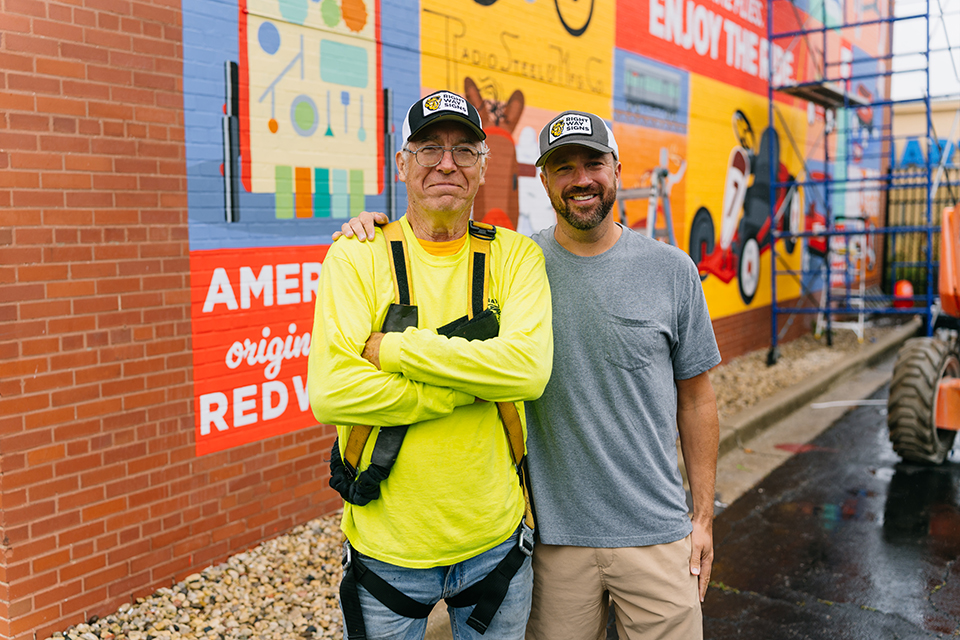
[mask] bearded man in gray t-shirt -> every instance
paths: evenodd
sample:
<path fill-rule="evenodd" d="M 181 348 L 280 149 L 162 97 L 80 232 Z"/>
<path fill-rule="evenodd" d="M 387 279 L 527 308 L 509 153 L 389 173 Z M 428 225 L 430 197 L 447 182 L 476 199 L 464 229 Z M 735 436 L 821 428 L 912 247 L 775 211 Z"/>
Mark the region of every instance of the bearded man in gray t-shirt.
<path fill-rule="evenodd" d="M 712 523 L 719 430 L 715 398 L 707 372 L 721 361 L 696 266 L 683 251 L 622 227 L 611 215 L 621 170 L 614 134 L 599 116 L 581 112 L 566 112 L 551 120 L 539 134 L 541 178 L 557 215 L 557 225 L 533 236 L 544 252 L 553 301 L 554 370 L 542 398 L 527 404 L 529 469 L 539 537 L 534 557 L 534 599 L 526 639 L 548 640 L 604 637 L 608 596 L 614 605 L 620 638 L 702 639 L 700 604 L 707 589 L 713 558 Z M 688 514 L 676 452 L 678 431 L 693 498 L 693 521 Z"/>
<path fill-rule="evenodd" d="M 541 179 L 557 214 L 557 224 L 534 235 L 544 254 L 553 303 L 554 359 L 552 376 L 541 399 L 526 403 L 528 460 L 538 539 L 533 557 L 534 579 L 533 599 L 526 640 L 577 640 L 604 637 L 609 603 L 613 604 L 621 639 L 698 640 L 702 638 L 701 609 L 713 565 L 713 508 L 719 429 L 715 397 L 707 371 L 721 362 L 697 268 L 685 252 L 622 227 L 611 215 L 621 171 L 618 148 L 612 130 L 595 114 L 570 111 L 553 118 L 539 134 Z M 366 214 L 343 225 L 343 234 L 372 238 L 374 221 L 386 223 L 384 214 Z M 688 513 L 675 447 L 678 433 L 693 500 L 692 519 Z"/>

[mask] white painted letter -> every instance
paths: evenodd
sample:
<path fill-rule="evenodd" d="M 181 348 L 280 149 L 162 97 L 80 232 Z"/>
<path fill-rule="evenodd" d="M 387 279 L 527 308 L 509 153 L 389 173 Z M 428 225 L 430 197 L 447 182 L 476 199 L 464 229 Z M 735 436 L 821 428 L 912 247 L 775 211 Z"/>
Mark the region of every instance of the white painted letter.
<path fill-rule="evenodd" d="M 245 426 L 257 422 L 256 403 L 255 397 L 257 390 L 256 384 L 233 389 L 233 427 Z M 249 409 L 250 413 L 246 413 Z"/>
<path fill-rule="evenodd" d="M 694 13 L 692 26 L 690 27 L 693 37 L 695 50 L 701 56 L 706 55 L 710 45 L 709 23 L 713 14 L 701 5 L 697 5 Z"/>
<path fill-rule="evenodd" d="M 201 395 L 200 400 L 200 429 L 201 435 L 209 435 L 211 431 L 211 423 L 216 427 L 218 431 L 224 431 L 228 430 L 228 426 L 223 418 L 227 410 L 228 400 L 226 394 L 219 392 L 215 392 Z"/>
<path fill-rule="evenodd" d="M 298 401 L 298 404 L 301 412 L 305 412 L 310 408 L 308 391 L 301 376 L 298 375 L 293 377 L 294 386 Z"/>
<path fill-rule="evenodd" d="M 299 274 L 300 270 L 300 264 L 295 263 L 291 264 L 281 264 L 276 266 L 277 292 L 277 305 L 297 304 L 301 302 L 301 295 L 299 291 L 292 291 L 290 290 L 298 288 L 299 283 L 298 279 L 288 277 Z"/>
<path fill-rule="evenodd" d="M 214 270 L 205 300 L 203 308 L 203 313 L 208 313 L 213 309 L 215 305 L 221 303 L 226 304 L 229 310 L 235 310 L 239 308 L 231 285 L 225 269 L 221 267 Z"/>
<path fill-rule="evenodd" d="M 717 60 L 719 56 L 718 45 L 721 31 L 724 19 L 720 14 L 711 14 L 709 22 L 710 30 L 710 57 L 715 60 Z"/>
<path fill-rule="evenodd" d="M 311 302 L 318 288 L 321 269 L 321 263 L 315 262 L 305 262 L 302 266 L 302 298 L 303 302 Z"/>
<path fill-rule="evenodd" d="M 264 265 L 258 275 L 255 279 L 251 268 L 245 266 L 240 268 L 241 307 L 244 309 L 249 309 L 251 305 L 251 292 L 253 297 L 258 298 L 263 294 L 263 306 L 273 306 L 273 269 L 272 265 Z"/>
<path fill-rule="evenodd" d="M 281 381 L 268 381 L 263 384 L 262 389 L 262 415 L 264 421 L 275 419 L 283 414 L 286 409 L 288 402 L 288 391 L 286 385 Z M 275 405 L 271 402 L 275 393 L 278 397 L 278 403 Z"/>

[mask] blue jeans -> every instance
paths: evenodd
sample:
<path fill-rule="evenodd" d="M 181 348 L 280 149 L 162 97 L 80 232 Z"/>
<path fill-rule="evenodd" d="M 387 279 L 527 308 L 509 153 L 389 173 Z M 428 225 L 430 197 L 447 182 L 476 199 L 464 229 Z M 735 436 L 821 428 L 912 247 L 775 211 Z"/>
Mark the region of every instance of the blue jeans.
<path fill-rule="evenodd" d="M 454 565 L 427 569 L 414 569 L 402 567 L 380 561 L 352 550 L 370 570 L 406 595 L 420 602 L 434 604 L 445 598 L 453 596 L 487 576 L 518 542 L 519 529 L 505 542 L 479 555 Z M 484 636 L 466 624 L 474 607 L 448 608 L 454 640 L 521 640 L 524 636 L 531 605 L 533 578 L 531 558 L 527 557 L 511 581 L 505 598 Z M 378 601 L 361 585 L 357 586 L 368 640 L 421 640 L 426 633 L 427 619 L 413 619 L 396 614 Z"/>

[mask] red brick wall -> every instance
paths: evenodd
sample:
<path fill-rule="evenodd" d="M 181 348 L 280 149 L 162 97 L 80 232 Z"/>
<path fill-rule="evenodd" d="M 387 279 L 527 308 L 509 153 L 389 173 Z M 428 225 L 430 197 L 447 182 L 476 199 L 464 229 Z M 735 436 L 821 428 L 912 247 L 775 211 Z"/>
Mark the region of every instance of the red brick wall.
<path fill-rule="evenodd" d="M 713 325 L 723 361 L 725 362 L 756 349 L 769 348 L 771 341 L 771 308 L 769 306 L 750 310 L 736 315 L 713 320 Z M 792 340 L 811 332 L 811 324 L 816 318 L 815 314 L 795 314 L 790 326 L 783 335 L 778 338 L 778 344 Z M 788 313 L 778 313 L 778 336 L 791 317 Z M 798 302 L 794 299 L 780 304 L 785 309 L 795 307 Z"/>
<path fill-rule="evenodd" d="M 179 0 L 0 0 L 0 484 L 0 638 L 45 638 L 56 630 L 114 610 L 120 605 L 337 506 L 326 484 L 326 453 L 333 439 L 329 428 L 318 427 L 200 458 L 194 456 L 181 39 Z"/>

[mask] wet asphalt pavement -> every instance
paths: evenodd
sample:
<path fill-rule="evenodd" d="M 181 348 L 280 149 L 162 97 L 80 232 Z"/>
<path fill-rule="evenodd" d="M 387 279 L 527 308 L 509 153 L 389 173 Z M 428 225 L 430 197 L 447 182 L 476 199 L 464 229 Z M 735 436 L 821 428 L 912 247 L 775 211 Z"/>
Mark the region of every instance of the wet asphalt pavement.
<path fill-rule="evenodd" d="M 830 639 L 871 640 L 960 637 L 960 463 L 955 449 L 945 466 L 929 467 L 901 463 L 887 440 L 885 407 L 873 405 L 855 408 L 727 508 L 715 521 L 715 561 L 711 587 L 703 607 L 706 640 L 748 639 L 755 640 Z M 887 388 L 883 388 L 873 397 L 886 398 Z"/>

